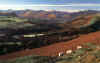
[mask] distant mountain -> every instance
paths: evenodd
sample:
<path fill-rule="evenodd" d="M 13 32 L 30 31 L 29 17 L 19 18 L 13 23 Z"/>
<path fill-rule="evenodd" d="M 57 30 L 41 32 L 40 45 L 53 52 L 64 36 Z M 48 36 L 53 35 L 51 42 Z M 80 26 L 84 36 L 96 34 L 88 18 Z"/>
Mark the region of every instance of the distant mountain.
<path fill-rule="evenodd" d="M 19 13 L 17 13 L 19 17 L 29 18 L 33 18 L 47 20 L 51 20 L 59 22 L 59 21 L 62 22 L 71 21 L 78 16 L 83 15 L 93 14 L 100 13 L 99 11 L 91 10 L 83 11 L 71 13 L 67 12 L 55 11 L 41 11 L 43 10 L 38 11 L 26 10 L 25 12 L 24 10 L 22 14 L 22 12 L 18 14 Z M 18 11 L 17 10 L 17 12 L 18 12 Z"/>
<path fill-rule="evenodd" d="M 83 11 L 70 13 L 69 12 L 55 11 L 45 11 L 41 10 L 37 11 L 31 10 L 0 10 L 0 16 L 14 15 L 21 18 L 35 19 L 40 19 L 42 23 L 44 20 L 44 22 L 53 23 L 61 23 L 74 20 L 76 17 L 84 15 L 88 15 L 93 14 L 100 13 L 100 11 L 91 10 L 87 10 Z M 45 20 L 46 20 L 46 21 L 45 22 Z"/>

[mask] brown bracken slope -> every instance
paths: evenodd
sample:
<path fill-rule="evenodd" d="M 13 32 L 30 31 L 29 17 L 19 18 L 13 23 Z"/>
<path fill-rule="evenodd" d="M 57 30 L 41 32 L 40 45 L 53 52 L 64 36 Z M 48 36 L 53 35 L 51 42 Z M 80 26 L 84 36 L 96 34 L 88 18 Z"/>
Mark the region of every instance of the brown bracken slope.
<path fill-rule="evenodd" d="M 71 49 L 75 50 L 77 45 L 80 45 L 84 43 L 90 42 L 98 44 L 100 44 L 100 31 L 91 33 L 83 35 L 82 35 L 78 38 L 74 39 L 70 41 L 57 43 L 55 44 L 43 47 L 34 49 L 30 50 L 32 49 L 28 50 L 26 50 L 22 51 L 9 54 L 0 56 L 0 59 L 9 59 L 17 57 L 25 56 L 35 54 L 43 56 L 57 56 L 59 52 L 64 52 L 69 49 Z"/>

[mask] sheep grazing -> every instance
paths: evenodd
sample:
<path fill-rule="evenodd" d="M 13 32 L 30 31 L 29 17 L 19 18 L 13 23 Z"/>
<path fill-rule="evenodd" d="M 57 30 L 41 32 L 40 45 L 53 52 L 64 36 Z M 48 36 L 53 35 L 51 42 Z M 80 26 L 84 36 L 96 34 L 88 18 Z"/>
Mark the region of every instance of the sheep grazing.
<path fill-rule="evenodd" d="M 63 52 L 58 52 L 60 53 L 57 55 L 62 56 L 65 54 Z"/>
<path fill-rule="evenodd" d="M 81 49 L 83 47 L 81 46 L 77 46 L 77 49 Z"/>
<path fill-rule="evenodd" d="M 72 52 L 72 50 L 68 50 L 67 49 L 66 54 L 71 54 Z"/>

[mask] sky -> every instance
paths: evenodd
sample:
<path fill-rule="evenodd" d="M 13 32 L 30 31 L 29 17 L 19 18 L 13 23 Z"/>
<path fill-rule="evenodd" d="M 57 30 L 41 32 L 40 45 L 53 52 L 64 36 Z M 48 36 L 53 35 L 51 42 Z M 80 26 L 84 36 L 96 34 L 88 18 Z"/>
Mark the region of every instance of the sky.
<path fill-rule="evenodd" d="M 100 0 L 0 0 L 0 9 L 3 10 L 1 9 L 5 10 L 9 9 L 20 10 L 28 9 L 37 10 L 52 10 L 63 11 L 76 12 L 82 10 L 100 10 Z"/>

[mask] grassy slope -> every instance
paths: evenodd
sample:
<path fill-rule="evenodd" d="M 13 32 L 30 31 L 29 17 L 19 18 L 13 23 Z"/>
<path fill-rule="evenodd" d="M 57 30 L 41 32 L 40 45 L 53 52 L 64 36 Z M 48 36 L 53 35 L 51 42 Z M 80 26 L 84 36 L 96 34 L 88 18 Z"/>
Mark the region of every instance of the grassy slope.
<path fill-rule="evenodd" d="M 0 63 L 99 63 L 100 61 L 99 57 L 100 59 L 100 53 L 99 55 L 100 51 L 100 46 L 92 44 L 93 43 L 86 43 L 88 44 L 83 44 L 83 46 L 87 46 L 80 49 L 78 49 L 74 51 L 70 54 L 64 55 L 65 56 L 55 57 L 41 56 L 33 55 L 29 56 L 19 57 L 14 59 L 10 59 L 5 61 L 6 60 L 0 60 Z"/>

